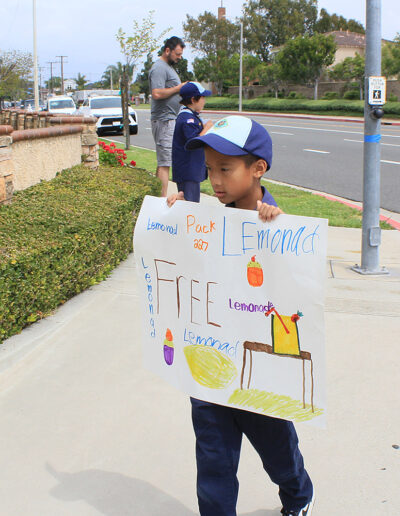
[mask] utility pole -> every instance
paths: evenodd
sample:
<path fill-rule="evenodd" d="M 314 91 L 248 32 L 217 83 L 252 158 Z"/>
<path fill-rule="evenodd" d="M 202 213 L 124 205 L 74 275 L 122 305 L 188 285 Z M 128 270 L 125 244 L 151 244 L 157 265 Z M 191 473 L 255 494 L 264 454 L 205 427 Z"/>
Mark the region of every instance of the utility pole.
<path fill-rule="evenodd" d="M 44 99 L 43 100 L 42 83 L 42 71 L 46 68 L 44 67 L 40 67 L 40 65 L 38 69 L 39 71 L 39 101 L 43 101 Z"/>
<path fill-rule="evenodd" d="M 50 81 L 49 88 L 51 95 L 53 92 L 53 64 L 55 64 L 58 62 L 48 62 L 46 63 L 50 64 Z"/>
<path fill-rule="evenodd" d="M 34 57 L 34 110 L 39 112 L 39 100 L 38 77 L 38 65 L 37 48 L 36 25 L 36 0 L 33 0 L 33 47 L 34 53 L 33 51 Z"/>
<path fill-rule="evenodd" d="M 362 243 L 361 267 L 357 265 L 351 269 L 361 274 L 368 275 L 388 274 L 388 270 L 379 267 L 379 247 L 381 243 L 380 214 L 380 155 L 381 125 L 380 118 L 384 115 L 381 107 L 385 102 L 385 78 L 381 76 L 381 0 L 366 0 L 366 49 L 365 82 L 364 133 L 364 169 L 363 194 Z"/>
<path fill-rule="evenodd" d="M 66 58 L 69 56 L 55 56 L 59 58 L 60 58 L 61 68 L 61 94 L 64 95 L 64 75 L 63 70 L 64 58 Z"/>
<path fill-rule="evenodd" d="M 239 112 L 242 112 L 242 98 L 243 80 L 242 75 L 243 77 L 243 24 L 241 21 L 240 26 L 240 49 L 239 80 Z"/>

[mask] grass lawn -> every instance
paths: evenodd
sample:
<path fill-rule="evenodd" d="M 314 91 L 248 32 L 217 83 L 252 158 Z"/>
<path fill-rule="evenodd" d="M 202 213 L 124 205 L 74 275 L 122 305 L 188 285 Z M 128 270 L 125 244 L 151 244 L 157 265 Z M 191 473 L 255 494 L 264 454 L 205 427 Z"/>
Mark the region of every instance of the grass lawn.
<path fill-rule="evenodd" d="M 289 186 L 278 185 L 267 180 L 263 179 L 262 182 L 273 196 L 283 211 L 288 214 L 316 217 L 327 218 L 330 226 L 362 228 L 362 215 L 361 211 L 347 206 L 338 202 L 331 201 L 307 191 L 300 190 Z M 130 150 L 126 152 L 127 156 L 127 162 L 134 160 L 139 168 L 143 168 L 155 174 L 156 168 L 156 155 L 154 151 L 131 146 Z M 213 195 L 213 191 L 209 180 L 205 180 L 201 185 L 201 191 L 206 194 Z M 381 229 L 394 229 L 388 223 L 381 222 Z M 124 148 L 123 144 L 116 144 L 120 148 Z M 101 140 L 108 141 L 102 137 Z"/>

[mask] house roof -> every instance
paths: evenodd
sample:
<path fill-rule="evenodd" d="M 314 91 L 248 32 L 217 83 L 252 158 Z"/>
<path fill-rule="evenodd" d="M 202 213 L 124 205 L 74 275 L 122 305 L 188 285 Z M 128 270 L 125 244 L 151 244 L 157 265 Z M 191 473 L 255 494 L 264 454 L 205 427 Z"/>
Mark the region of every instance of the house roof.
<path fill-rule="evenodd" d="M 323 34 L 327 36 L 331 35 L 334 36 L 335 41 L 338 47 L 342 46 L 351 47 L 356 47 L 365 48 L 366 44 L 366 38 L 365 34 L 353 32 L 347 31 L 334 31 L 325 33 Z"/>

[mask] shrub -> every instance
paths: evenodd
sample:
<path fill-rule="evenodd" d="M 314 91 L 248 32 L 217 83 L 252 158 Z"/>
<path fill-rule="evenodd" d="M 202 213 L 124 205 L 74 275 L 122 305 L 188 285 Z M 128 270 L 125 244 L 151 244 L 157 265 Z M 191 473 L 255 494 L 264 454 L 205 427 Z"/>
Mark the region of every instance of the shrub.
<path fill-rule="evenodd" d="M 398 101 L 398 97 L 395 94 L 391 93 L 388 98 L 387 100 L 390 102 L 396 102 Z"/>
<path fill-rule="evenodd" d="M 0 207 L 0 341 L 19 332 L 26 326 L 47 314 L 71 297 L 105 278 L 118 263 L 128 255 L 132 248 L 132 235 L 134 226 L 143 198 L 146 194 L 159 195 L 160 185 L 158 180 L 142 169 L 102 167 L 97 171 L 78 166 L 60 173 L 54 180 L 43 182 L 16 194 L 11 205 Z"/>
<path fill-rule="evenodd" d="M 349 113 L 363 115 L 364 111 L 364 101 L 356 100 L 335 99 L 329 100 L 289 99 L 285 99 L 265 98 L 260 96 L 249 100 L 243 100 L 243 110 L 247 111 L 276 112 L 306 112 L 328 113 L 333 112 L 344 115 Z M 207 101 L 206 108 L 218 110 L 238 110 L 238 100 L 216 97 L 210 97 Z M 389 102 L 385 104 L 384 109 L 386 115 L 400 115 L 400 102 Z"/>
<path fill-rule="evenodd" d="M 292 99 L 306 99 L 306 98 L 303 94 L 293 91 L 292 91 L 288 94 L 287 98 Z"/>
<path fill-rule="evenodd" d="M 339 96 L 338 92 L 328 91 L 327 91 L 321 99 L 322 100 L 330 100 L 339 98 Z"/>
<path fill-rule="evenodd" d="M 343 98 L 347 100 L 355 100 L 360 99 L 360 94 L 358 90 L 352 89 L 347 91 L 343 94 Z"/>

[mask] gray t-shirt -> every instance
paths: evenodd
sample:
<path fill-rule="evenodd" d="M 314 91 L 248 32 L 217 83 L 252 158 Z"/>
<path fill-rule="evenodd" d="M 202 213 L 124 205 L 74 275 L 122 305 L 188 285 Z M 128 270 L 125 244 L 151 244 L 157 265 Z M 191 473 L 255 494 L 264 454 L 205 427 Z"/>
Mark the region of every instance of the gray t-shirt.
<path fill-rule="evenodd" d="M 173 67 L 167 64 L 164 60 L 160 58 L 153 65 L 149 73 L 150 91 L 154 89 L 172 88 L 180 84 L 181 82 L 177 73 Z M 178 93 L 170 97 L 165 99 L 156 100 L 152 98 L 151 103 L 151 119 L 153 120 L 168 121 L 166 120 L 176 119 L 181 106 L 179 105 L 180 97 Z"/>

